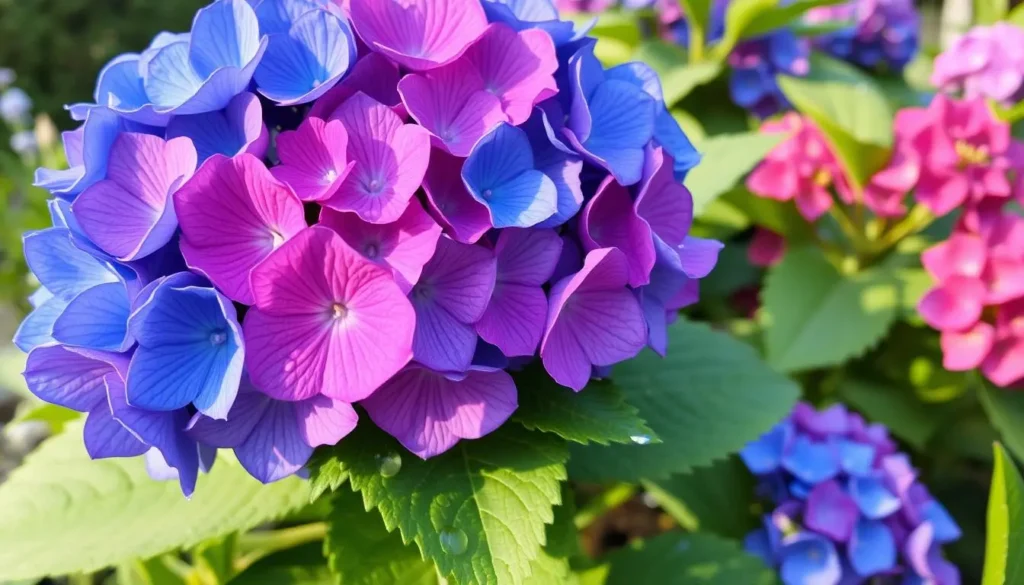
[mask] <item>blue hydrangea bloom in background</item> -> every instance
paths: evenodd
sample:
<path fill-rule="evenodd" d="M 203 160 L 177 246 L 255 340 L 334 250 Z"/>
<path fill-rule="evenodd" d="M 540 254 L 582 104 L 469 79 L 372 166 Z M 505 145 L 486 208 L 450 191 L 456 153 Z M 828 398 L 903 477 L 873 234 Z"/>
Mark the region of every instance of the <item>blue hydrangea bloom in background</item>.
<path fill-rule="evenodd" d="M 822 412 L 805 403 L 799 403 L 791 415 L 768 433 L 742 450 L 741 459 L 758 478 L 760 495 L 770 501 L 775 508 L 763 518 L 763 527 L 747 535 L 745 548 L 778 570 L 784 585 L 834 585 L 863 582 L 874 577 L 878 582 L 908 585 L 960 585 L 959 570 L 943 557 L 941 547 L 960 538 L 961 530 L 943 506 L 924 488 L 906 454 L 898 452 L 884 425 L 866 423 L 862 417 L 837 404 Z"/>
<path fill-rule="evenodd" d="M 848 3 L 815 8 L 808 12 L 805 18 L 808 24 L 851 23 L 846 27 L 836 31 L 814 37 L 813 42 L 816 47 L 837 57 L 865 68 L 900 72 L 916 55 L 919 47 L 920 25 L 920 16 L 912 0 L 854 0 Z"/>

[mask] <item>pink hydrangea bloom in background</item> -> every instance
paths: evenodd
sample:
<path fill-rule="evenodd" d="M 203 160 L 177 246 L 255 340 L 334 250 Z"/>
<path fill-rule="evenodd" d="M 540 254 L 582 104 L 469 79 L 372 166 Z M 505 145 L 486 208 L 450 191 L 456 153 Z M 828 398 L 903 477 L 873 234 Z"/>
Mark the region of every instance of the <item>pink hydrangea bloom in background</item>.
<path fill-rule="evenodd" d="M 945 367 L 956 372 L 980 368 L 986 377 L 999 386 L 1010 386 L 1024 378 L 1024 219 L 1004 212 L 989 223 L 981 233 L 958 229 L 945 241 L 922 253 L 922 265 L 937 282 L 920 301 L 918 309 L 925 322 L 940 331 Z"/>
<path fill-rule="evenodd" d="M 815 221 L 825 213 L 833 204 L 832 188 L 843 201 L 850 203 L 852 199 L 844 173 L 821 132 L 813 122 L 795 113 L 789 113 L 777 120 L 765 122 L 759 130 L 764 133 L 785 133 L 790 135 L 771 151 L 747 179 L 747 186 L 754 194 L 782 201 L 794 201 L 801 214 L 810 221 Z"/>
<path fill-rule="evenodd" d="M 933 85 L 947 91 L 961 91 L 967 99 L 982 97 L 994 100 L 1008 107 L 1024 97 L 1024 30 L 1012 24 L 999 22 L 989 26 L 977 26 L 958 38 L 942 53 L 935 60 L 931 81 Z"/>

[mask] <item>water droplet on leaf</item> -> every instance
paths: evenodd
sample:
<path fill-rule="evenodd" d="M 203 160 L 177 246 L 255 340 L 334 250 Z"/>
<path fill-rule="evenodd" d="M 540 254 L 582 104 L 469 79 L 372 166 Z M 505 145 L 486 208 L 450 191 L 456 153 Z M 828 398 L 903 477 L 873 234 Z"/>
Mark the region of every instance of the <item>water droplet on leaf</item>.
<path fill-rule="evenodd" d="M 464 531 L 456 528 L 450 528 L 442 531 L 439 535 L 439 538 L 442 549 L 447 553 L 453 555 L 459 555 L 464 553 L 468 547 L 468 537 Z"/>
<path fill-rule="evenodd" d="M 389 478 L 395 476 L 400 471 L 402 463 L 401 457 L 398 453 L 392 452 L 385 455 L 377 455 L 376 459 L 381 476 L 385 478 Z"/>
<path fill-rule="evenodd" d="M 647 445 L 652 442 L 652 438 L 647 435 L 635 435 L 630 437 L 633 442 L 639 445 Z"/>

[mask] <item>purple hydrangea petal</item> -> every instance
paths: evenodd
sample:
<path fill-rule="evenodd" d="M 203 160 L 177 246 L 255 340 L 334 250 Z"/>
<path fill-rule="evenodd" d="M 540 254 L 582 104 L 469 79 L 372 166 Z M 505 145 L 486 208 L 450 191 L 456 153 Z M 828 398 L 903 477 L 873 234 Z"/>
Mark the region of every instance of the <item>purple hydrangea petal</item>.
<path fill-rule="evenodd" d="M 167 138 L 186 136 L 192 140 L 200 162 L 204 161 L 217 153 L 230 157 L 246 152 L 260 158 L 265 155 L 269 144 L 269 132 L 263 120 L 263 111 L 258 98 L 252 93 L 245 92 L 235 96 L 223 110 L 193 115 L 175 116 L 167 125 Z"/>
<path fill-rule="evenodd" d="M 400 117 L 405 117 L 405 109 L 398 90 L 401 75 L 397 65 L 379 53 L 369 53 L 359 59 L 344 78 L 327 92 L 314 102 L 309 113 L 310 117 L 326 119 L 333 117 L 336 110 L 350 97 L 360 92 L 389 107 Z"/>
<path fill-rule="evenodd" d="M 808 495 L 804 516 L 804 523 L 806 527 L 839 542 L 846 542 L 852 534 L 858 518 L 859 513 L 856 503 L 843 489 L 838 482 L 831 480 L 815 486 Z"/>
<path fill-rule="evenodd" d="M 103 400 L 92 409 L 87 416 L 83 431 L 84 444 L 87 452 L 91 458 L 95 459 L 115 457 L 132 457 L 144 454 L 150 448 L 140 440 L 114 418 L 108 401 Z M 99 388 L 104 389 L 101 378 Z"/>
<path fill-rule="evenodd" d="M 715 240 L 700 238 L 688 235 L 679 249 L 679 254 L 683 271 L 690 279 L 700 279 L 706 277 L 714 268 L 717 263 L 719 253 L 725 245 Z"/>
<path fill-rule="evenodd" d="M 247 439 L 256 425 L 260 422 L 272 399 L 252 386 L 247 377 L 243 377 L 239 392 L 225 420 L 217 420 L 198 413 L 193 417 L 188 426 L 188 434 L 199 442 L 221 448 L 236 448 Z"/>
<path fill-rule="evenodd" d="M 683 245 L 693 221 L 693 199 L 688 189 L 675 179 L 672 168 L 672 159 L 660 148 L 649 148 L 645 155 L 644 171 L 639 193 L 636 199 L 636 213 L 648 223 L 653 234 L 673 248 Z"/>
<path fill-rule="evenodd" d="M 321 395 L 293 404 L 300 434 L 306 444 L 315 447 L 323 445 L 334 445 L 351 432 L 356 426 L 359 417 L 351 404 Z"/>
<path fill-rule="evenodd" d="M 117 354 L 51 345 L 36 348 L 29 353 L 24 375 L 28 389 L 37 397 L 46 402 L 81 412 L 89 412 L 106 403 L 106 391 L 103 382 L 103 376 L 117 371 L 114 363 L 123 368 L 127 366 L 127 359 Z"/>
<path fill-rule="evenodd" d="M 533 114 L 522 127 L 527 134 L 534 157 L 534 166 L 552 180 L 556 189 L 556 212 L 549 218 L 541 222 L 537 227 L 555 227 L 563 224 L 576 215 L 582 205 L 584 199 L 580 177 L 584 161 L 574 154 L 568 154 L 552 143 L 545 124 L 543 111 L 536 107 Z"/>
<path fill-rule="evenodd" d="M 517 31 L 532 29 L 538 29 L 548 34 L 556 45 L 560 45 L 569 41 L 574 37 L 574 26 L 572 21 L 560 21 L 558 11 L 551 0 L 484 0 L 482 4 L 489 22 L 502 22 Z"/>
<path fill-rule="evenodd" d="M 586 205 L 580 219 L 580 240 L 587 252 L 601 248 L 616 248 L 624 254 L 629 268 L 629 284 L 635 288 L 649 283 L 651 273 L 656 261 L 656 251 L 652 233 L 649 224 L 637 214 L 632 198 L 628 190 L 609 176 L 602 182 L 595 195 Z"/>
<path fill-rule="evenodd" d="M 517 407 L 516 387 L 510 375 L 503 371 L 470 371 L 462 375 L 443 374 L 413 365 L 397 375 L 372 396 L 362 403 L 375 423 L 395 437 L 408 449 L 422 458 L 426 459 L 447 451 L 461 439 L 477 439 L 493 431 L 506 421 Z"/>
<path fill-rule="evenodd" d="M 246 439 L 234 449 L 240 464 L 254 477 L 264 483 L 274 482 L 294 474 L 304 466 L 313 452 L 313 448 L 305 442 L 291 403 L 271 400 L 264 411 L 262 416 Z"/>
<path fill-rule="evenodd" d="M 635 356 L 646 345 L 647 333 L 641 308 L 634 294 L 626 288 L 629 275 L 628 263 L 622 253 L 611 247 L 588 252 L 580 271 L 557 282 L 551 289 L 548 317 L 540 352 L 545 368 L 558 383 L 578 391 L 583 389 L 589 380 L 592 366 L 608 366 Z"/>
<path fill-rule="evenodd" d="M 492 252 L 483 247 L 458 243 L 443 236 L 438 242 L 434 256 L 424 267 L 420 279 L 409 295 L 417 314 L 415 334 L 413 345 L 415 360 L 437 371 L 461 372 L 469 367 L 476 345 L 476 334 L 471 326 L 478 321 L 486 309 L 494 289 L 496 280 L 496 261 Z"/>
<path fill-rule="evenodd" d="M 56 195 L 71 199 L 91 185 L 105 176 L 110 149 L 117 137 L 125 128 L 123 121 L 115 112 L 106 108 L 96 108 L 88 113 L 82 126 L 74 132 L 64 132 L 63 137 L 68 163 L 70 168 L 66 170 L 56 170 L 41 168 L 36 171 L 34 185 L 45 189 Z"/>
<path fill-rule="evenodd" d="M 423 188 L 426 194 L 426 201 L 432 214 L 447 230 L 448 235 L 458 242 L 469 244 L 475 243 L 492 227 L 488 208 L 470 194 L 461 176 L 463 160 L 440 150 L 434 149 L 431 154 L 431 160 L 423 181 Z"/>
<path fill-rule="evenodd" d="M 269 49 L 254 73 L 261 94 L 282 105 L 293 105 L 311 102 L 325 93 L 348 71 L 356 56 L 356 49 L 352 32 L 344 19 L 326 10 L 314 10 L 306 13 L 295 20 L 287 32 L 270 34 Z"/>

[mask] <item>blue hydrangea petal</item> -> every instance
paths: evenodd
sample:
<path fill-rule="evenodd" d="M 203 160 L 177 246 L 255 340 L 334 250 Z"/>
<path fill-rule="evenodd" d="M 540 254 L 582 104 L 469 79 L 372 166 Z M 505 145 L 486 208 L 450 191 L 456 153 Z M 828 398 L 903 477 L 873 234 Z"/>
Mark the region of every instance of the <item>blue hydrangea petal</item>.
<path fill-rule="evenodd" d="M 800 480 L 810 484 L 817 484 L 833 477 L 839 473 L 840 468 L 838 455 L 833 447 L 827 444 L 814 442 L 804 436 L 798 436 L 786 453 L 782 457 L 782 466 Z"/>
<path fill-rule="evenodd" d="M 661 83 L 657 73 L 649 66 L 641 62 L 628 62 L 613 67 L 605 71 L 605 78 L 628 82 L 644 91 L 660 104 L 664 106 L 664 98 Z"/>
<path fill-rule="evenodd" d="M 261 34 L 268 35 L 278 33 L 287 32 L 294 21 L 311 11 L 327 8 L 331 6 L 330 0 L 262 0 L 255 3 L 254 8 L 259 24 Z"/>
<path fill-rule="evenodd" d="M 610 80 L 600 84 L 595 91 L 589 105 L 591 122 L 589 136 L 578 144 L 574 144 L 591 161 L 612 173 L 621 185 L 628 186 L 639 182 L 642 177 L 644 148 L 654 135 L 655 102 L 648 94 L 629 83 L 617 80 Z"/>
<path fill-rule="evenodd" d="M 876 520 L 860 519 L 856 525 L 848 546 L 847 554 L 851 565 L 859 576 L 868 577 L 886 572 L 896 567 L 896 546 L 893 534 L 885 524 Z"/>
<path fill-rule="evenodd" d="M 845 439 L 840 439 L 836 443 L 840 458 L 842 468 L 847 474 L 855 476 L 865 476 L 871 473 L 876 453 L 876 449 L 871 445 L 852 441 Z"/>
<path fill-rule="evenodd" d="M 63 228 L 50 228 L 27 234 L 24 239 L 24 253 L 29 268 L 43 286 L 55 296 L 66 300 L 70 300 L 86 289 L 102 284 L 118 282 L 119 278 L 113 266 L 78 248 L 73 242 L 71 232 Z"/>
<path fill-rule="evenodd" d="M 255 79 L 262 94 L 283 105 L 292 105 L 311 102 L 333 87 L 349 69 L 355 59 L 356 50 L 352 31 L 344 20 L 325 10 L 316 10 L 307 13 L 295 21 L 287 33 L 278 33 L 270 36 L 270 47 L 255 72 Z"/>
<path fill-rule="evenodd" d="M 729 79 L 730 94 L 734 102 L 743 107 L 750 107 L 762 100 L 768 92 L 761 70 L 755 67 L 733 69 Z"/>
<path fill-rule="evenodd" d="M 841 576 L 841 565 L 834 545 L 826 538 L 808 533 L 804 533 L 786 543 L 782 552 L 782 560 L 780 575 L 784 584 L 789 585 L 834 584 L 838 583 Z"/>
<path fill-rule="evenodd" d="M 262 418 L 271 401 L 269 397 L 254 389 L 245 378 L 242 383 L 242 387 L 229 412 L 226 420 L 218 420 L 199 414 L 192 418 L 188 431 L 191 436 L 202 443 L 222 448 L 236 448 L 245 441 Z"/>
<path fill-rule="evenodd" d="M 529 140 L 523 129 L 503 123 L 478 141 L 463 166 L 462 174 L 464 182 L 473 197 L 488 208 L 494 226 L 499 228 L 510 227 L 530 227 L 550 218 L 557 209 L 557 190 L 553 181 L 543 173 L 534 168 L 534 160 Z"/>
<path fill-rule="evenodd" d="M 880 477 L 872 475 L 865 477 L 853 477 L 849 479 L 848 493 L 857 504 L 862 513 L 869 519 L 880 519 L 888 516 L 901 508 L 901 501 L 897 496 L 889 491 Z"/>
<path fill-rule="evenodd" d="M 292 475 L 304 466 L 313 452 L 313 448 L 305 443 L 300 432 L 293 406 L 289 403 L 272 401 L 259 422 L 245 441 L 235 449 L 235 453 L 242 466 L 254 477 L 264 483 L 270 483 Z"/>
<path fill-rule="evenodd" d="M 96 408 L 89 412 L 84 426 L 83 435 L 86 450 L 90 457 L 94 459 L 117 457 L 132 457 L 144 454 L 150 448 L 141 441 L 113 417 L 109 404 L 105 399 Z"/>
<path fill-rule="evenodd" d="M 189 46 L 189 60 L 193 69 L 200 78 L 209 78 L 217 70 L 225 67 L 239 69 L 246 67 L 261 52 L 261 44 L 258 19 L 252 7 L 244 0 L 218 0 L 198 11 L 193 24 Z"/>
<path fill-rule="evenodd" d="M 792 424 L 788 421 L 784 421 L 758 439 L 750 443 L 740 451 L 740 457 L 752 473 L 760 475 L 776 471 L 781 464 L 787 445 L 791 442 L 793 434 Z"/>
<path fill-rule="evenodd" d="M 922 521 L 931 522 L 934 532 L 933 537 L 936 543 L 948 543 L 959 539 L 962 534 L 961 529 L 943 505 L 936 500 L 931 500 L 922 506 L 921 511 Z"/>
<path fill-rule="evenodd" d="M 124 122 L 117 113 L 107 108 L 96 108 L 89 111 L 80 130 L 80 144 L 75 144 L 64 141 L 70 168 L 63 170 L 40 168 L 36 171 L 34 185 L 46 189 L 54 194 L 71 199 L 89 186 L 105 177 L 110 149 L 118 135 L 125 129 Z M 75 154 L 80 154 L 82 159 L 77 162 Z"/>
<path fill-rule="evenodd" d="M 489 22 L 499 22 L 507 25 L 517 31 L 533 28 L 542 30 L 548 33 L 556 46 L 569 42 L 575 38 L 574 22 L 560 20 L 557 10 L 551 0 L 484 0 L 482 4 Z"/>
<path fill-rule="evenodd" d="M 174 288 L 174 281 L 164 281 L 132 315 L 130 321 L 131 331 L 138 336 L 140 346 L 133 356 L 127 379 L 128 400 L 132 404 L 145 409 L 165 411 L 179 409 L 193 402 L 200 412 L 216 419 L 226 418 L 238 391 L 241 378 L 244 352 L 233 305 L 213 289 L 197 287 Z"/>
<path fill-rule="evenodd" d="M 683 131 L 675 119 L 668 110 L 662 107 L 655 118 L 654 139 L 673 159 L 673 172 L 676 179 L 682 183 L 688 172 L 700 162 L 701 156 L 693 144 Z"/>
<path fill-rule="evenodd" d="M 42 345 L 57 342 L 53 337 L 53 325 L 67 306 L 68 301 L 60 298 L 51 296 L 51 298 L 39 305 L 30 312 L 20 324 L 13 338 L 13 343 L 24 352 L 28 352 Z"/>
<path fill-rule="evenodd" d="M 131 303 L 125 283 L 115 282 L 100 285 L 87 289 L 71 300 L 53 325 L 53 337 L 59 342 L 70 346 L 116 352 L 126 351 L 134 342 L 128 333 L 127 326 Z"/>
<path fill-rule="evenodd" d="M 747 534 L 744 539 L 744 550 L 748 553 L 760 558 L 767 566 L 771 567 L 775 565 L 774 553 L 772 549 L 767 531 L 763 528 L 759 528 Z"/>
<path fill-rule="evenodd" d="M 165 46 L 157 51 L 150 60 L 145 85 L 147 95 L 153 104 L 159 108 L 170 111 L 186 102 L 199 91 L 203 84 L 204 79 L 192 68 L 189 57 L 189 41 L 179 41 Z"/>

